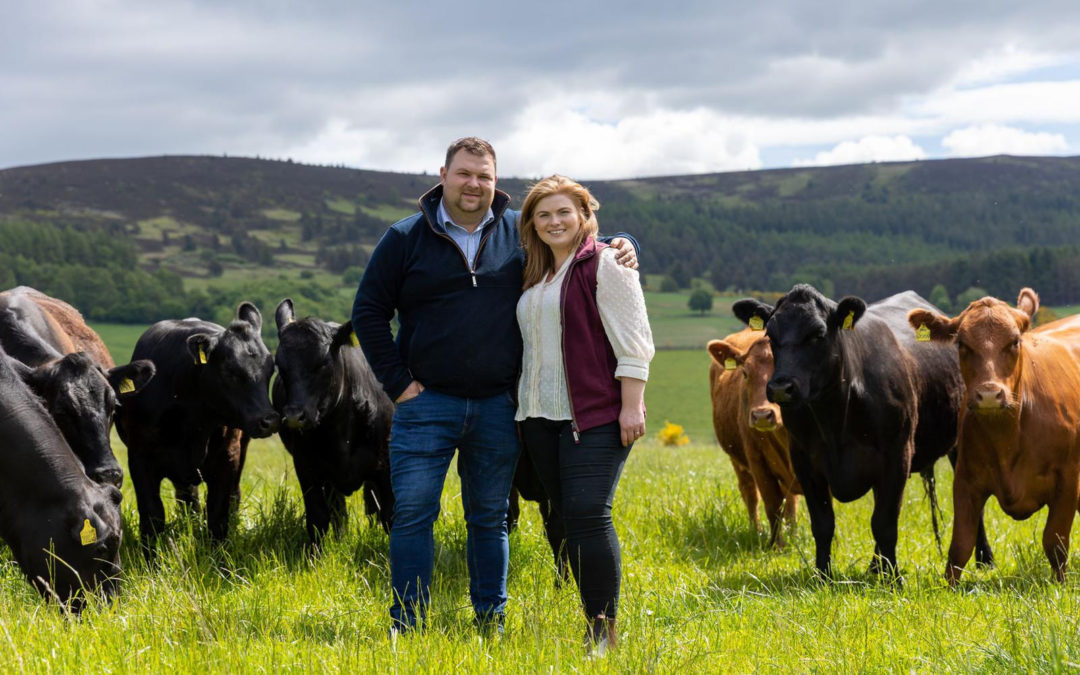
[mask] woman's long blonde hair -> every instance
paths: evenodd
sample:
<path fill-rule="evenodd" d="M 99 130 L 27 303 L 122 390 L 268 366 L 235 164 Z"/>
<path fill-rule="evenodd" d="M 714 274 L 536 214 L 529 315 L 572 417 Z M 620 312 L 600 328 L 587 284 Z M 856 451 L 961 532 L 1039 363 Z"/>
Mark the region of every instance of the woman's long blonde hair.
<path fill-rule="evenodd" d="M 598 231 L 598 225 L 595 213 L 600 207 L 599 203 L 584 186 L 564 176 L 556 174 L 542 180 L 533 185 L 525 199 L 521 211 L 520 232 L 521 242 L 526 255 L 523 289 L 527 289 L 543 280 L 547 274 L 554 272 L 554 256 L 551 250 L 539 237 L 533 219 L 537 204 L 543 199 L 550 196 L 560 194 L 566 195 L 577 205 L 582 225 L 572 249 L 577 250 L 586 238 L 595 238 Z"/>

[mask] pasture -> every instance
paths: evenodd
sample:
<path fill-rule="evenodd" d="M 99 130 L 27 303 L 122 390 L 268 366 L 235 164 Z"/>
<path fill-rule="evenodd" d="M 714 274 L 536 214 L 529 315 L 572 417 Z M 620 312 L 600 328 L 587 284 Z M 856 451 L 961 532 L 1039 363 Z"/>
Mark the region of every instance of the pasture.
<path fill-rule="evenodd" d="M 1080 596 L 1075 572 L 1064 587 L 1053 583 L 1039 543 L 1045 511 L 1019 524 L 1005 517 L 991 500 L 986 525 L 1000 565 L 988 571 L 968 570 L 958 590 L 948 591 L 942 577 L 944 558 L 935 546 L 921 482 L 910 480 L 900 521 L 899 558 L 904 586 L 884 585 L 866 574 L 872 543 L 869 530 L 870 498 L 837 507 L 838 534 L 833 550 L 838 580 L 826 586 L 813 577 L 813 542 L 804 510 L 786 551 L 765 550 L 765 536 L 750 532 L 728 460 L 710 437 L 703 352 L 661 351 L 649 389 L 650 437 L 633 450 L 616 498 L 616 523 L 622 541 L 624 578 L 619 619 L 621 648 L 598 662 L 584 660 L 576 589 L 554 587 L 555 572 L 535 506 L 526 504 L 520 529 L 512 534 L 507 635 L 482 641 L 473 629 L 464 557 L 465 537 L 456 473 L 449 473 L 436 532 L 436 569 L 431 630 L 393 642 L 387 637 L 389 594 L 386 535 L 365 522 L 359 496 L 350 498 L 350 526 L 314 557 L 305 551 L 302 506 L 290 459 L 276 438 L 252 443 L 243 480 L 244 498 L 232 540 L 213 549 L 200 522 L 174 521 L 154 565 L 148 565 L 136 545 L 136 511 L 130 482 L 124 484 L 124 585 L 114 604 L 95 604 L 76 620 L 41 602 L 5 551 L 0 572 L 0 664 L 6 672 L 293 671 L 450 672 L 896 672 L 1061 672 L 1080 668 Z M 665 418 L 686 425 L 693 444 L 679 448 L 662 447 L 654 438 Z M 947 545 L 951 470 L 942 462 L 938 469 Z M 114 433 L 114 447 L 126 470 L 126 452 Z M 163 487 L 171 514 L 171 487 Z"/>

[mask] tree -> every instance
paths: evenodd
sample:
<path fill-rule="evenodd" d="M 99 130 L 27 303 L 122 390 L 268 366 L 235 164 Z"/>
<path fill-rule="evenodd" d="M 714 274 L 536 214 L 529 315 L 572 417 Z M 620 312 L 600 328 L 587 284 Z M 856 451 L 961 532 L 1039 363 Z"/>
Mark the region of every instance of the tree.
<path fill-rule="evenodd" d="M 984 289 L 980 287 L 971 286 L 956 296 L 956 308 L 966 308 L 968 304 L 984 297 L 990 294 Z"/>
<path fill-rule="evenodd" d="M 669 276 L 666 275 L 662 277 L 660 282 L 659 291 L 663 293 L 676 293 L 679 289 L 677 282 Z"/>
<path fill-rule="evenodd" d="M 951 312 L 951 304 L 950 297 L 944 284 L 939 283 L 934 286 L 931 291 L 929 297 L 929 302 L 945 312 Z"/>
<path fill-rule="evenodd" d="M 713 296 L 709 291 L 699 287 L 691 292 L 688 302 L 688 308 L 694 311 L 698 311 L 702 316 L 707 312 L 711 311 L 713 304 Z"/>

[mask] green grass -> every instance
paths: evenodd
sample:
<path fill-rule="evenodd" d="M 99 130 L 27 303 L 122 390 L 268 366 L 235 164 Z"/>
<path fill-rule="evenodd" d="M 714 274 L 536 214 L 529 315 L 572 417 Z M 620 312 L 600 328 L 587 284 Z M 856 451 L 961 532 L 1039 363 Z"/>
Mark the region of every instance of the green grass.
<path fill-rule="evenodd" d="M 527 506 L 521 528 L 512 535 L 507 637 L 482 642 L 472 629 L 464 555 L 465 539 L 456 472 L 450 471 L 436 531 L 436 568 L 431 631 L 392 643 L 386 637 L 389 588 L 385 534 L 365 524 L 359 498 L 350 498 L 350 526 L 313 558 L 304 553 L 301 502 L 289 458 L 276 439 L 253 443 L 243 481 L 244 501 L 230 542 L 218 550 L 207 542 L 200 522 L 175 521 L 155 567 L 148 566 L 134 545 L 134 498 L 125 484 L 125 582 L 121 596 L 110 606 L 93 606 L 75 621 L 42 604 L 10 563 L 0 570 L 0 660 L 9 672 L 134 672 L 206 669 L 215 671 L 530 672 L 586 669 L 616 672 L 1020 672 L 1074 669 L 1080 654 L 1080 597 L 1075 580 L 1062 587 L 1052 583 L 1038 544 L 1042 515 L 1020 524 L 1007 519 L 992 505 L 987 522 L 1000 567 L 969 574 L 958 591 L 947 591 L 941 579 L 942 560 L 933 543 L 925 500 L 918 482 L 910 484 L 901 521 L 899 557 L 906 584 L 901 588 L 882 584 L 864 574 L 872 547 L 868 524 L 870 499 L 838 507 L 837 583 L 820 585 L 809 568 L 813 546 L 804 512 L 786 551 L 767 550 L 762 536 L 749 530 L 727 461 L 717 447 L 699 444 L 673 449 L 644 441 L 631 455 L 616 498 L 616 520 L 622 544 L 624 578 L 620 611 L 621 648 L 597 664 L 584 661 L 575 587 L 554 588 L 554 573 L 535 508 Z M 123 445 L 115 443 L 124 466 Z"/>
<path fill-rule="evenodd" d="M 750 531 L 727 458 L 702 429 L 708 425 L 705 354 L 696 350 L 658 353 L 647 394 L 650 434 L 632 451 L 615 500 L 615 517 L 622 544 L 624 582 L 619 617 L 623 646 L 597 664 L 582 659 L 582 627 L 574 585 L 558 589 L 536 508 L 527 505 L 520 530 L 512 534 L 507 637 L 481 641 L 472 628 L 464 554 L 465 534 L 456 471 L 449 472 L 436 531 L 436 570 L 430 631 L 392 643 L 387 638 L 389 591 L 386 536 L 363 521 L 361 499 L 350 498 L 350 525 L 314 557 L 305 554 L 301 500 L 291 462 L 277 438 L 252 443 L 242 483 L 244 498 L 230 542 L 220 549 L 208 544 L 201 523 L 175 519 L 154 566 L 148 565 L 135 545 L 137 516 L 130 481 L 123 486 L 125 587 L 115 603 L 91 607 L 76 621 L 41 603 L 12 562 L 0 566 L 0 662 L 7 672 L 319 671 L 524 673 L 586 670 L 610 672 L 1038 672 L 1075 670 L 1080 662 L 1080 593 L 1074 577 L 1064 587 L 1053 583 L 1039 543 L 1045 511 L 1024 522 L 1013 522 L 991 502 L 986 523 L 1000 566 L 989 571 L 968 571 L 958 591 L 947 590 L 940 576 L 945 562 L 933 542 L 927 503 L 918 480 L 909 484 L 900 523 L 899 559 L 905 582 L 902 588 L 880 583 L 864 573 L 873 547 L 868 526 L 872 497 L 837 507 L 836 583 L 823 586 L 812 574 L 813 543 L 804 509 L 786 551 L 767 550 L 764 535 Z M 681 448 L 661 447 L 654 438 L 665 418 L 686 426 L 694 443 Z M 97 325 L 117 354 L 129 353 L 135 332 Z M 949 516 L 951 474 L 943 462 L 939 469 L 940 497 Z M 125 448 L 114 435 L 114 448 L 126 468 Z M 163 488 L 171 512 L 171 489 Z"/>
<path fill-rule="evenodd" d="M 720 338 L 742 329 L 744 325 L 731 314 L 731 304 L 744 296 L 715 296 L 712 310 L 703 315 L 688 309 L 689 290 L 675 293 L 646 292 L 646 299 L 654 341 L 658 350 L 671 349 L 699 349 L 703 351 L 706 343 L 711 339 Z"/>
<path fill-rule="evenodd" d="M 4 549 L 0 551 L 0 663 L 7 672 L 318 671 L 527 673 L 576 671 L 633 672 L 1066 672 L 1080 665 L 1080 595 L 1075 573 L 1064 586 L 1054 584 L 1039 545 L 1045 510 L 1023 523 L 1010 520 L 991 499 L 986 522 L 999 567 L 991 570 L 967 570 L 959 590 L 949 591 L 940 577 L 945 561 L 933 542 L 926 499 L 918 480 L 909 484 L 901 517 L 898 555 L 905 582 L 901 588 L 881 583 L 864 573 L 873 547 L 869 527 L 872 497 L 836 506 L 838 529 L 833 551 L 838 580 L 825 586 L 812 575 L 813 542 L 804 508 L 785 551 L 766 550 L 764 535 L 750 530 L 727 458 L 712 439 L 704 349 L 659 351 L 646 392 L 650 435 L 632 451 L 615 500 L 615 517 L 622 544 L 623 584 L 619 617 L 623 646 L 600 662 L 584 661 L 580 639 L 583 629 L 574 585 L 555 589 L 553 567 L 535 507 L 526 505 L 520 530 L 512 534 L 507 635 L 499 640 L 480 640 L 471 626 L 460 489 L 455 470 L 449 471 L 436 530 L 436 571 L 430 631 L 391 643 L 387 637 L 389 590 L 386 535 L 365 523 L 359 496 L 350 497 L 350 525 L 314 557 L 305 553 L 301 499 L 290 458 L 276 438 L 252 443 L 242 483 L 244 499 L 229 543 L 213 548 L 200 522 L 173 518 L 169 484 L 162 485 L 172 524 L 155 565 L 149 566 L 136 547 L 137 518 L 131 482 L 124 484 L 124 587 L 116 602 L 91 606 L 78 621 L 38 600 Z M 126 362 L 143 327 L 94 324 L 120 362 Z M 665 419 L 683 425 L 694 443 L 680 448 L 662 447 L 655 438 Z M 938 468 L 939 495 L 948 520 L 951 510 L 951 472 L 943 462 Z M 650 299 L 655 332 L 666 321 Z M 126 451 L 114 434 L 113 447 L 126 468 Z"/>

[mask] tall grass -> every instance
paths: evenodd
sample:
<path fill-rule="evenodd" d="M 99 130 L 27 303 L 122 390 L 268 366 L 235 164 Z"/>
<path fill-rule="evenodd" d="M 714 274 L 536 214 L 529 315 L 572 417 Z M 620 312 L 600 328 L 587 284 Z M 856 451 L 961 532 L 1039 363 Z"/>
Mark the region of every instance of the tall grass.
<path fill-rule="evenodd" d="M 520 529 L 511 535 L 508 632 L 502 639 L 481 639 L 472 628 L 465 564 L 465 537 L 456 472 L 450 471 L 436 530 L 436 572 L 431 627 L 426 634 L 390 641 L 387 635 L 389 595 L 386 536 L 364 520 L 360 498 L 350 498 L 350 525 L 314 556 L 305 549 L 302 509 L 290 461 L 277 439 L 253 442 L 243 481 L 244 500 L 228 544 L 211 546 L 201 521 L 175 517 L 152 565 L 137 548 L 135 503 L 130 485 L 124 484 L 124 586 L 114 603 L 93 605 L 77 620 L 40 601 L 8 556 L 0 574 L 0 662 L 5 672 L 210 671 L 534 672 L 585 669 L 618 672 L 895 672 L 977 672 L 1074 670 L 1080 662 L 1080 597 L 1073 579 L 1062 587 L 1052 582 L 1039 542 L 1044 513 L 1020 524 L 1008 519 L 994 506 L 988 509 L 988 528 L 1000 567 L 967 573 L 959 590 L 948 591 L 942 579 L 943 560 L 933 541 L 926 499 L 917 480 L 910 484 L 901 518 L 899 557 L 904 586 L 884 585 L 865 573 L 873 544 L 869 532 L 870 498 L 837 507 L 836 582 L 822 585 L 812 574 L 813 541 L 803 512 L 786 551 L 766 550 L 764 535 L 750 530 L 726 459 L 717 447 L 699 443 L 673 450 L 645 441 L 632 451 L 616 500 L 616 520 L 623 547 L 624 579 L 619 617 L 622 646 L 598 664 L 583 660 L 583 625 L 573 584 L 556 589 L 554 568 L 535 508 L 526 508 Z M 949 469 L 939 468 L 944 503 L 948 504 Z M 122 443 L 114 443 L 125 466 Z"/>
<path fill-rule="evenodd" d="M 301 501 L 290 458 L 276 438 L 252 443 L 242 483 L 244 497 L 228 543 L 217 548 L 208 541 L 203 522 L 174 514 L 171 487 L 163 485 L 171 523 L 154 562 L 148 563 L 137 547 L 137 516 L 130 482 L 124 482 L 124 585 L 112 604 L 95 603 L 75 619 L 42 602 L 21 576 L 8 550 L 0 546 L 0 666 L 3 672 L 339 672 L 713 672 L 1060 672 L 1080 669 L 1080 600 L 1075 575 L 1064 585 L 1054 584 L 1040 545 L 1045 510 L 1023 523 L 1006 518 L 991 500 L 986 523 L 999 566 L 989 570 L 968 569 L 958 590 L 948 590 L 942 578 L 944 559 L 934 543 L 927 500 L 917 479 L 909 484 L 901 517 L 898 555 L 904 585 L 883 584 L 866 573 L 873 547 L 869 525 L 872 497 L 837 506 L 836 581 L 823 585 L 813 574 L 813 543 L 804 509 L 784 551 L 766 549 L 766 534 L 751 531 L 727 458 L 711 439 L 704 350 L 658 353 L 648 390 L 650 437 L 633 449 L 616 498 L 615 517 L 622 543 L 623 583 L 619 617 L 622 646 L 600 661 L 585 661 L 582 646 L 583 624 L 573 583 L 556 589 L 555 572 L 535 507 L 525 507 L 520 528 L 511 535 L 508 623 L 505 637 L 483 639 L 473 630 L 465 562 L 465 532 L 456 471 L 449 472 L 436 531 L 436 567 L 430 628 L 424 635 L 388 639 L 389 578 L 386 534 L 365 522 L 359 497 L 350 498 L 350 523 L 315 555 L 306 550 Z M 653 437 L 666 418 L 685 426 L 694 443 L 677 449 L 660 446 Z M 938 468 L 939 494 L 947 519 L 951 514 L 951 472 L 943 462 Z M 114 437 L 114 448 L 126 468 L 125 447 Z M 120 361 L 130 357 L 129 347 L 116 350 Z"/>

